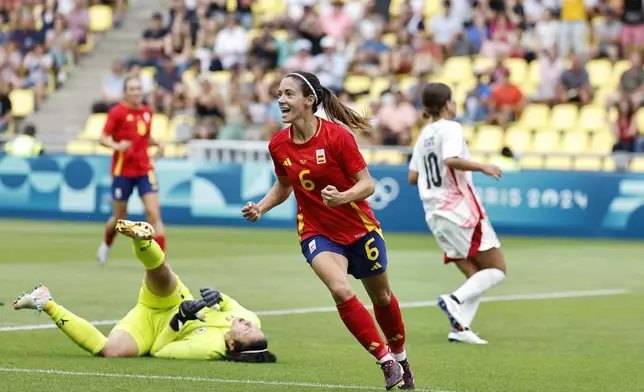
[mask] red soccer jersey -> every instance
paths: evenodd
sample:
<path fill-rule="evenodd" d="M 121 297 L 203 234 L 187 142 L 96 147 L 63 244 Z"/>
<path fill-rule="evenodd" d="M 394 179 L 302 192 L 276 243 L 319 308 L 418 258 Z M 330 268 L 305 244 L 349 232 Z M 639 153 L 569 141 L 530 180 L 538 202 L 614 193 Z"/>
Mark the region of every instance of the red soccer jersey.
<path fill-rule="evenodd" d="M 303 145 L 292 142 L 290 126 L 274 135 L 269 145 L 269 150 L 278 176 L 288 178 L 293 187 L 298 206 L 297 227 L 301 241 L 316 235 L 323 235 L 335 242 L 344 245 L 349 245 L 380 226 L 366 199 L 335 207 L 329 207 L 322 202 L 321 191 L 328 185 L 334 186 L 341 192 L 350 189 L 357 181 L 353 176 L 367 167 L 353 135 L 342 126 L 319 118 L 317 133 Z"/>
<path fill-rule="evenodd" d="M 109 111 L 103 131 L 106 134 L 112 136 L 113 140 L 117 142 L 124 140 L 131 141 L 132 144 L 130 148 L 124 152 L 114 151 L 112 163 L 112 176 L 139 177 L 148 173 L 153 167 L 151 160 L 148 154 L 148 148 L 150 143 L 150 139 L 152 112 L 147 106 L 141 106 L 137 109 L 132 108 L 123 103 L 119 103 Z"/>

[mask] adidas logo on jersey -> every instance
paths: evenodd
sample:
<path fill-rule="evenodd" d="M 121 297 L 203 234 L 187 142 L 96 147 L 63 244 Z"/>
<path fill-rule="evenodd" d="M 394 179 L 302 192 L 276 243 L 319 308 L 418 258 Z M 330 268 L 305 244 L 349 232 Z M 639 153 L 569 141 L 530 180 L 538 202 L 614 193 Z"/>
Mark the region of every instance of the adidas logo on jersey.
<path fill-rule="evenodd" d="M 290 160 L 290 158 L 288 158 L 281 164 L 286 167 L 288 166 L 291 166 L 292 164 Z"/>

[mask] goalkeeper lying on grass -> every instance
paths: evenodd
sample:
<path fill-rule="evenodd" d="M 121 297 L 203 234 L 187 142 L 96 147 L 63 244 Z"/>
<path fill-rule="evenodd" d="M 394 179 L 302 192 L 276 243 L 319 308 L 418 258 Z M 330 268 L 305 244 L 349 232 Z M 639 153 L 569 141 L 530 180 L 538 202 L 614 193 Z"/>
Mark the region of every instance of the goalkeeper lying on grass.
<path fill-rule="evenodd" d="M 61 330 L 83 349 L 94 355 L 106 357 L 133 357 L 149 355 L 154 357 L 184 359 L 223 360 L 242 362 L 276 362 L 276 357 L 267 350 L 267 342 L 263 333 L 259 328 L 260 322 L 256 315 L 243 307 L 233 299 L 212 289 L 200 289 L 202 299 L 196 300 L 166 262 L 164 253 L 153 239 L 154 231 L 151 225 L 145 222 L 135 222 L 120 220 L 117 224 L 117 231 L 131 238 L 136 256 L 144 266 L 146 271 L 137 304 L 114 328 L 107 338 L 90 323 L 72 313 L 54 301 L 48 289 L 40 284 L 31 294 L 23 294 L 13 304 L 14 309 L 34 309 L 46 312 Z"/>

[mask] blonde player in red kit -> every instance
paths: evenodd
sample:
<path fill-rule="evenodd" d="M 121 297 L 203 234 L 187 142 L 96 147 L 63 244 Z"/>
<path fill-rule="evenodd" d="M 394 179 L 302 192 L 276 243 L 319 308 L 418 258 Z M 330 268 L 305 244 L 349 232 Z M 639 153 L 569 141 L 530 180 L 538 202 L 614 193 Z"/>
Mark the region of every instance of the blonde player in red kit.
<path fill-rule="evenodd" d="M 479 306 L 482 293 L 505 280 L 506 266 L 497 236 L 475 192 L 471 172 L 477 171 L 497 179 L 501 177 L 501 169 L 493 165 L 472 161 L 460 124 L 451 120 L 454 112 L 451 89 L 443 83 L 429 83 L 421 94 L 426 116 L 433 121 L 425 126 L 415 145 L 409 167 L 409 182 L 418 186 L 419 194 L 424 206 L 426 220 L 438 244 L 444 250 L 444 263 L 454 263 L 467 278 L 466 282 L 453 293 L 439 296 L 438 304 L 448 317 L 452 328 L 448 336 L 449 341 L 476 344 L 488 344 L 472 331 L 470 327 Z"/>
<path fill-rule="evenodd" d="M 386 389 L 414 389 L 414 379 L 404 350 L 405 330 L 398 303 L 390 288 L 387 271 L 387 253 L 381 229 L 366 199 L 373 194 L 375 186 L 353 135 L 342 124 L 352 129 L 369 130 L 369 121 L 345 106 L 329 89 L 322 87 L 317 77 L 304 71 L 287 74 L 282 80 L 278 91 L 282 122 L 292 124 L 274 135 L 268 147 L 274 163 L 277 180 L 266 196 L 257 204 L 250 202 L 242 209 L 244 217 L 253 222 L 284 201 L 294 192 L 298 204 L 297 225 L 302 252 L 313 270 L 330 291 L 342 320 L 360 344 L 378 360 L 384 375 Z M 376 319 L 387 340 L 385 344 L 370 313 L 353 292 L 347 276 L 348 272 L 361 281 L 373 303 Z M 318 117 L 314 114 L 321 105 L 331 122 Z"/>
<path fill-rule="evenodd" d="M 111 246 L 116 234 L 116 221 L 126 219 L 128 201 L 135 187 L 144 205 L 147 221 L 154 227 L 156 234 L 155 240 L 165 252 L 165 232 L 163 223 L 161 219 L 158 195 L 158 186 L 151 159 L 148 154 L 148 147 L 157 146 L 161 154 L 163 146 L 151 138 L 151 125 L 153 113 L 142 101 L 141 81 L 137 78 L 127 77 L 124 84 L 124 100 L 110 109 L 100 140 L 101 145 L 114 149 L 112 164 L 112 194 L 113 206 L 112 215 L 106 224 L 104 241 L 100 244 L 97 254 L 97 259 L 101 264 L 106 263 Z"/>

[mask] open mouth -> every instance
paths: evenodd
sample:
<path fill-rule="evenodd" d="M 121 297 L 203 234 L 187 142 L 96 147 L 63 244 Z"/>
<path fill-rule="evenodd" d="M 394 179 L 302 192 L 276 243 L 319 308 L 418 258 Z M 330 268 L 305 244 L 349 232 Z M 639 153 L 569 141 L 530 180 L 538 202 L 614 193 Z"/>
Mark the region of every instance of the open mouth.
<path fill-rule="evenodd" d="M 292 110 L 290 108 L 286 107 L 280 107 L 281 113 L 284 114 L 288 113 Z"/>

